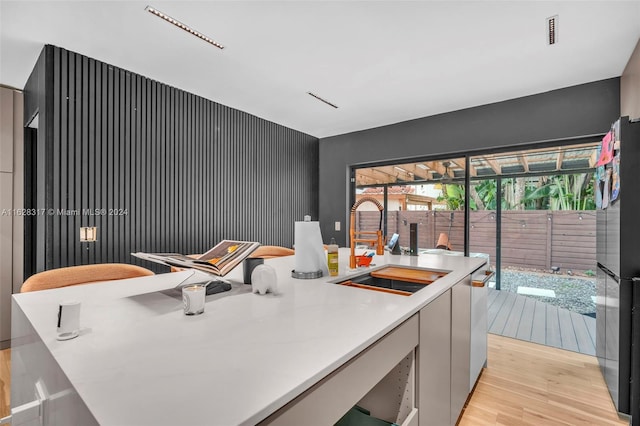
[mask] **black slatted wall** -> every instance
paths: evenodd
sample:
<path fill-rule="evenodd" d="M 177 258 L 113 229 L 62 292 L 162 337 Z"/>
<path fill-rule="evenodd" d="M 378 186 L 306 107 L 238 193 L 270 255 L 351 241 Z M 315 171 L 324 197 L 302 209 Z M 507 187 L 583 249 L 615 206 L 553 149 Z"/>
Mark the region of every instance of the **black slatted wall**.
<path fill-rule="evenodd" d="M 54 209 L 56 214 L 48 215 L 47 240 L 53 244 L 44 254 L 46 269 L 71 265 L 106 262 L 139 263 L 129 254 L 134 251 L 201 253 L 222 239 L 241 239 L 292 247 L 294 222 L 307 214 L 317 219 L 318 157 L 318 139 L 96 60 L 57 47 L 47 46 L 52 57 L 52 87 L 47 88 L 47 96 L 53 96 L 52 134 L 48 140 L 53 166 L 49 209 Z M 79 243 L 80 226 L 97 226 L 99 240 L 95 243 Z"/>

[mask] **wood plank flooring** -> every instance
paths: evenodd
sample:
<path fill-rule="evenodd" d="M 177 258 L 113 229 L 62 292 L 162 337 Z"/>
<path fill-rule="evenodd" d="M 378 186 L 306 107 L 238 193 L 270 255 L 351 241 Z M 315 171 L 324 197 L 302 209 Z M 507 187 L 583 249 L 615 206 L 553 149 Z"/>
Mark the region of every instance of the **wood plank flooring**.
<path fill-rule="evenodd" d="M 10 348 L 4 350 L 0 350 L 0 418 L 10 415 L 10 374 L 11 352 Z"/>
<path fill-rule="evenodd" d="M 505 336 L 590 355 L 595 355 L 595 318 L 583 315 L 561 308 L 538 301 L 534 298 L 521 295 L 511 292 L 489 289 L 488 296 L 488 319 L 489 333 Z"/>
<path fill-rule="evenodd" d="M 488 368 L 484 370 L 478 383 L 459 422 L 459 426 L 510 425 L 536 426 L 545 425 L 629 425 L 628 421 L 619 419 L 601 374 L 595 357 L 505 337 L 489 334 Z"/>

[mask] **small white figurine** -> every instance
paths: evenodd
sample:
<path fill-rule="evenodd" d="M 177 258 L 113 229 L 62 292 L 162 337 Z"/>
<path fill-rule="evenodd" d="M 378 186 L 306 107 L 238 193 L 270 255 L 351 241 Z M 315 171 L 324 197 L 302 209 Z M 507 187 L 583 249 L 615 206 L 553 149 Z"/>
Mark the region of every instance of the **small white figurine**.
<path fill-rule="evenodd" d="M 268 265 L 261 264 L 255 267 L 251 275 L 252 288 L 252 292 L 263 295 L 269 292 L 276 294 L 277 292 L 277 277 L 275 269 Z"/>

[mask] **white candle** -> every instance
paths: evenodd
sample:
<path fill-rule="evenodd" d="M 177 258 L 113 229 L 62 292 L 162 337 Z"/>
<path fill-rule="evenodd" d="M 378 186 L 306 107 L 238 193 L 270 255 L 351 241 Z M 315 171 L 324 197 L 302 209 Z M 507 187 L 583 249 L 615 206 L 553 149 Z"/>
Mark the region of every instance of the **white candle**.
<path fill-rule="evenodd" d="M 200 314 L 204 312 L 206 289 L 206 285 L 191 285 L 183 287 L 182 292 L 183 301 L 184 307 L 184 315 L 196 315 Z"/>

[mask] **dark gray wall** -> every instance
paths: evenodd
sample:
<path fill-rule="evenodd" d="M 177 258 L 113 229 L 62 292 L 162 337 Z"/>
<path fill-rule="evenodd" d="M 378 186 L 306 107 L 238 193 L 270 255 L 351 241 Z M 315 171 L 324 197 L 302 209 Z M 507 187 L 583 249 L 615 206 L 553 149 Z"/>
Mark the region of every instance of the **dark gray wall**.
<path fill-rule="evenodd" d="M 365 163 L 400 159 L 407 160 L 441 156 L 449 154 L 460 154 L 533 144 L 544 141 L 565 139 L 604 133 L 620 113 L 620 78 L 614 78 L 496 103 L 423 118 L 372 129 L 320 139 L 319 219 L 325 240 L 334 235 L 341 246 L 347 244 L 349 201 L 349 170 L 351 166 Z M 335 221 L 342 221 L 342 232 L 333 231 Z"/>
<path fill-rule="evenodd" d="M 242 239 L 292 247 L 294 222 L 307 214 L 317 219 L 318 157 L 318 139 L 96 60 L 54 46 L 46 46 L 44 53 L 46 67 L 45 80 L 51 83 L 45 86 L 46 123 L 43 138 L 48 162 L 44 164 L 44 174 L 31 189 L 37 191 L 38 207 L 56 211 L 43 217 L 44 224 L 39 223 L 38 235 L 44 235 L 45 245 L 41 249 L 39 239 L 31 238 L 27 243 L 36 245 L 37 271 L 70 265 L 107 262 L 136 263 L 130 251 L 201 253 L 222 239 Z M 79 243 L 80 226 L 98 226 L 98 242 Z M 62 211 L 80 210 L 78 215 L 61 215 Z M 43 107 L 40 100 L 41 119 Z"/>

